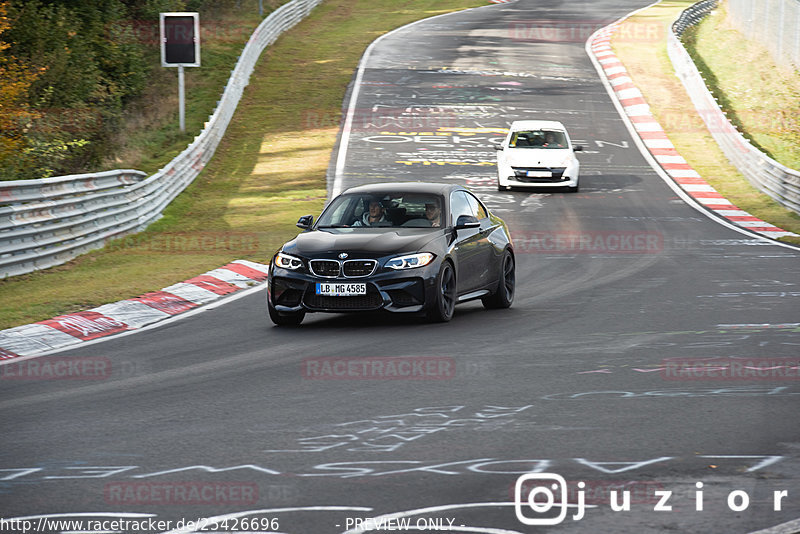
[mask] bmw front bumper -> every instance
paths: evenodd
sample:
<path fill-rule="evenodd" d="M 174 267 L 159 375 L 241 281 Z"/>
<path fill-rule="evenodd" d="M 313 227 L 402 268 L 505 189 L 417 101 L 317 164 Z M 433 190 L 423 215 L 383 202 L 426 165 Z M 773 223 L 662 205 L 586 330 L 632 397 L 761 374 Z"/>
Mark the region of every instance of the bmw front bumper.
<path fill-rule="evenodd" d="M 400 313 L 412 313 L 421 312 L 435 295 L 435 284 L 440 262 L 434 262 L 430 265 L 412 270 L 390 272 L 382 271 L 367 277 L 351 278 L 325 278 L 272 266 L 267 286 L 267 299 L 276 311 L 287 313 L 305 312 L 349 312 L 382 310 Z M 367 294 L 358 296 L 325 296 L 316 294 L 316 284 L 326 282 L 352 283 L 356 282 L 365 283 L 367 287 Z"/>

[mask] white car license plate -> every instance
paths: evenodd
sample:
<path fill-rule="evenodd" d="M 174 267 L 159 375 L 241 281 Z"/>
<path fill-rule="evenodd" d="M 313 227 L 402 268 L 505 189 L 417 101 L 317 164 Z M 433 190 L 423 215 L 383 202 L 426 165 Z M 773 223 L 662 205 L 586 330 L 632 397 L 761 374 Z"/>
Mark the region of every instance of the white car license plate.
<path fill-rule="evenodd" d="M 547 178 L 552 177 L 552 172 L 548 171 L 527 171 L 527 177 L 538 178 Z"/>
<path fill-rule="evenodd" d="M 358 296 L 367 294 L 367 290 L 366 283 L 316 283 L 316 294 L 324 296 Z"/>

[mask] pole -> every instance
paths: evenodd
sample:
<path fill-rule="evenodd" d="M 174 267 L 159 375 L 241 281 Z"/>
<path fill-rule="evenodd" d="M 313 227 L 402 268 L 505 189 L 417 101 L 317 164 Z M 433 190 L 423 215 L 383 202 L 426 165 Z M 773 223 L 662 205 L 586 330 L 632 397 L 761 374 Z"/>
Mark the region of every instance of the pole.
<path fill-rule="evenodd" d="M 794 55 L 793 60 L 795 64 L 800 67 L 800 4 L 795 3 L 795 10 L 794 8 L 795 16 L 795 44 Z"/>
<path fill-rule="evenodd" d="M 178 75 L 179 97 L 179 123 L 181 132 L 185 132 L 185 93 L 184 70 L 184 66 L 179 64 L 178 69 Z"/>

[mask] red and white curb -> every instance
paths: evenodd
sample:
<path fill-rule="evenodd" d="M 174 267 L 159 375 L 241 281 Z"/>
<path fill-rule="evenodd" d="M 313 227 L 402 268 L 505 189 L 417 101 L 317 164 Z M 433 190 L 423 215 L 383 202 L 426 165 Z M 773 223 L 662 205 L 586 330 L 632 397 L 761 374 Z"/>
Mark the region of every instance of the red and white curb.
<path fill-rule="evenodd" d="M 600 68 L 598 69 L 610 85 L 619 103 L 645 147 L 665 172 L 681 189 L 698 203 L 714 213 L 737 226 L 769 238 L 775 239 L 784 236 L 797 236 L 797 234 L 782 229 L 764 221 L 735 206 L 701 177 L 676 150 L 663 129 L 653 116 L 643 94 L 634 84 L 625 67 L 612 50 L 610 43 L 612 36 L 619 28 L 621 20 L 593 34 L 587 46 Z"/>
<path fill-rule="evenodd" d="M 154 292 L 80 312 L 59 316 L 51 319 L 0 331 L 0 360 L 35 355 L 115 334 L 138 329 L 185 312 L 262 282 L 267 278 L 268 266 L 245 260 L 236 260 L 222 267 Z"/>

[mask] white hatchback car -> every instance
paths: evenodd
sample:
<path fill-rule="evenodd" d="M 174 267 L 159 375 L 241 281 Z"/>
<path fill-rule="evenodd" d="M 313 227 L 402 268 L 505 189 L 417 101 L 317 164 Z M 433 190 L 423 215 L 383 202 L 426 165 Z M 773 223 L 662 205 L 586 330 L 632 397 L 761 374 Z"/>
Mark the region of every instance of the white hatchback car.
<path fill-rule="evenodd" d="M 495 147 L 497 151 L 498 190 L 502 191 L 515 187 L 566 187 L 571 192 L 577 192 L 579 188 L 579 176 L 580 164 L 574 152 L 583 150 L 583 146 L 573 145 L 563 124 L 557 121 L 526 120 L 513 122 L 507 136 L 501 144 Z"/>

